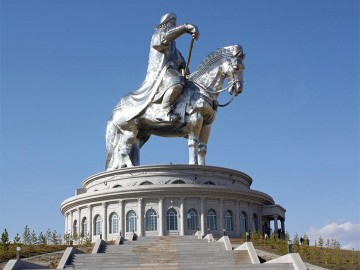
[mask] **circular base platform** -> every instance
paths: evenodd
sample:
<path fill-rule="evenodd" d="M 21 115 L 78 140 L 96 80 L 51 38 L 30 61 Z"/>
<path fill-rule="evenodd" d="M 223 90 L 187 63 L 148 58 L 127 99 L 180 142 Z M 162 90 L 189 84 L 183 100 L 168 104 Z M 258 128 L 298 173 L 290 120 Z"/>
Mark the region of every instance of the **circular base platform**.
<path fill-rule="evenodd" d="M 158 165 L 154 166 L 140 166 L 99 173 L 84 180 L 81 189 L 76 190 L 76 195 L 64 201 L 61 205 L 61 211 L 65 218 L 65 233 L 72 235 L 92 236 L 93 241 L 101 237 L 106 240 L 114 240 L 121 232 L 124 237 L 134 231 L 139 236 L 162 235 L 185 235 L 194 234 L 199 230 L 202 235 L 210 232 L 216 235 L 222 235 L 225 231 L 228 236 L 238 237 L 245 231 L 251 230 L 262 231 L 269 231 L 269 224 L 275 217 L 281 221 L 285 220 L 285 209 L 275 203 L 271 196 L 261 192 L 250 189 L 252 181 L 251 177 L 239 171 L 213 166 L 181 165 Z"/>

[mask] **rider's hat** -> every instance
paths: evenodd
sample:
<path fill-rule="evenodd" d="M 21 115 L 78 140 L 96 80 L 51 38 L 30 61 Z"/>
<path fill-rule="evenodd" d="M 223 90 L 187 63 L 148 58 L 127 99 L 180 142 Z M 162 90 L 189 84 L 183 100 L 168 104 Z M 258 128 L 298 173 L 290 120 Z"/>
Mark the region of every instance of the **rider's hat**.
<path fill-rule="evenodd" d="M 157 26 L 160 26 L 167 23 L 168 22 L 172 19 L 175 19 L 176 22 L 177 18 L 176 14 L 172 13 L 168 13 L 166 14 L 161 17 L 160 24 Z"/>

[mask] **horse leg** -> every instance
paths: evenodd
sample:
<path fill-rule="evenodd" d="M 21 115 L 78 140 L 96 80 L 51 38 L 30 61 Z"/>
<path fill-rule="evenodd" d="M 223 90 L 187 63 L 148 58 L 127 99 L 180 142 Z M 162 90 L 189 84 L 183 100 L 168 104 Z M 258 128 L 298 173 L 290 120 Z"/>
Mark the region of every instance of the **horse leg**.
<path fill-rule="evenodd" d="M 130 158 L 134 166 L 139 166 L 140 164 L 140 140 L 136 138 L 132 147 L 130 154 Z"/>
<path fill-rule="evenodd" d="M 136 120 L 131 120 L 127 122 L 123 122 L 122 125 L 118 125 L 119 129 L 120 137 L 115 151 L 117 151 L 118 166 L 116 167 L 120 168 L 129 167 L 133 167 L 134 165 L 131 159 L 131 152 L 135 143 L 138 141 L 137 138 L 138 133 L 139 129 Z"/>
<path fill-rule="evenodd" d="M 123 168 L 126 167 L 133 167 L 134 165 L 130 157 L 131 155 L 131 151 L 133 148 L 134 144 L 136 140 L 137 132 L 137 130 L 132 129 L 131 131 L 127 130 L 122 132 L 121 139 L 119 140 L 119 144 L 117 148 L 119 161 L 120 161 L 119 167 Z"/>
<path fill-rule="evenodd" d="M 198 164 L 201 165 L 205 165 L 205 159 L 207 151 L 207 146 L 209 135 L 210 135 L 211 125 L 207 125 L 203 126 L 200 132 L 199 138 L 198 155 Z"/>
<path fill-rule="evenodd" d="M 198 155 L 199 135 L 201 130 L 203 119 L 200 113 L 196 112 L 190 116 L 189 122 L 187 126 L 188 126 L 188 137 L 189 157 L 189 164 L 193 165 L 197 165 L 198 163 Z"/>
<path fill-rule="evenodd" d="M 116 157 L 115 152 L 116 146 L 118 143 L 119 139 L 118 128 L 114 125 L 113 120 L 109 120 L 107 124 L 106 135 L 106 163 L 105 168 L 107 171 L 111 170 L 116 169 L 116 165 L 115 158 Z"/>

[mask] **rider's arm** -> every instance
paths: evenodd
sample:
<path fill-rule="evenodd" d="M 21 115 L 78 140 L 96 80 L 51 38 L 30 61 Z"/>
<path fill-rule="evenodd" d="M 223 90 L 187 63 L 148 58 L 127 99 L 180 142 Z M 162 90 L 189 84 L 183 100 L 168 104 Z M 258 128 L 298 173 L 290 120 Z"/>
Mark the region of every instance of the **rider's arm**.
<path fill-rule="evenodd" d="M 198 39 L 199 35 L 199 33 L 197 27 L 191 24 L 184 24 L 170 29 L 166 32 L 162 39 L 162 44 L 167 45 L 172 41 L 174 40 L 185 33 L 188 33 L 193 35 L 195 39 Z"/>

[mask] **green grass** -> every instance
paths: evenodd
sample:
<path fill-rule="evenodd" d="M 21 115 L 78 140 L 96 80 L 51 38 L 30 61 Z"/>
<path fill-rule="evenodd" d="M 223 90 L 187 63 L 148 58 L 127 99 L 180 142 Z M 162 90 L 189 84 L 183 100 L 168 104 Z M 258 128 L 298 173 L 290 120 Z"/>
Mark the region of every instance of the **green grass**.
<path fill-rule="evenodd" d="M 360 251 L 346 250 L 338 248 L 320 247 L 301 245 L 292 245 L 292 253 L 299 253 L 303 261 L 318 266 L 333 270 L 360 270 Z M 255 248 L 261 250 L 281 256 L 288 253 L 288 244 L 287 240 L 282 240 L 271 238 L 265 240 L 261 237 L 253 237 L 252 241 Z M 244 242 L 244 239 L 231 239 L 231 244 L 240 244 Z"/>
<path fill-rule="evenodd" d="M 333 270 L 360 270 L 360 251 L 344 250 L 325 247 L 318 247 L 302 245 L 293 245 L 293 253 L 299 253 L 303 261 L 322 267 Z M 288 246 L 287 241 L 273 238 L 265 240 L 260 237 L 253 237 L 252 241 L 256 249 L 265 251 L 279 255 L 283 255 L 288 253 Z M 66 245 L 22 245 L 21 257 L 25 258 L 33 256 L 65 250 L 68 246 Z M 8 260 L 16 258 L 16 245 L 10 244 L 7 248 L 4 246 L 0 246 L 0 263 L 7 262 Z M 78 248 L 88 253 L 92 251 L 92 246 L 75 246 Z M 231 241 L 232 245 L 244 243 L 244 239 L 232 238 Z M 56 268 L 58 262 L 54 262 L 50 264 Z"/>
<path fill-rule="evenodd" d="M 46 254 L 58 251 L 64 251 L 70 245 L 26 245 L 22 244 L 21 247 L 21 258 L 26 258 L 34 256 Z M 12 259 L 16 259 L 16 249 L 17 245 L 10 244 L 7 249 L 2 246 L 0 248 L 0 263 L 6 262 Z M 82 246 L 74 246 L 77 248 L 87 253 L 90 253 L 92 249 L 92 245 L 90 246 L 84 246 L 80 245 Z"/>
<path fill-rule="evenodd" d="M 21 258 L 25 258 L 38 255 L 60 251 L 65 250 L 67 246 L 65 245 L 21 245 Z M 5 262 L 11 259 L 15 259 L 16 257 L 16 249 L 17 245 L 10 244 L 7 248 L 2 246 L 1 248 L 0 246 L 0 263 Z"/>

